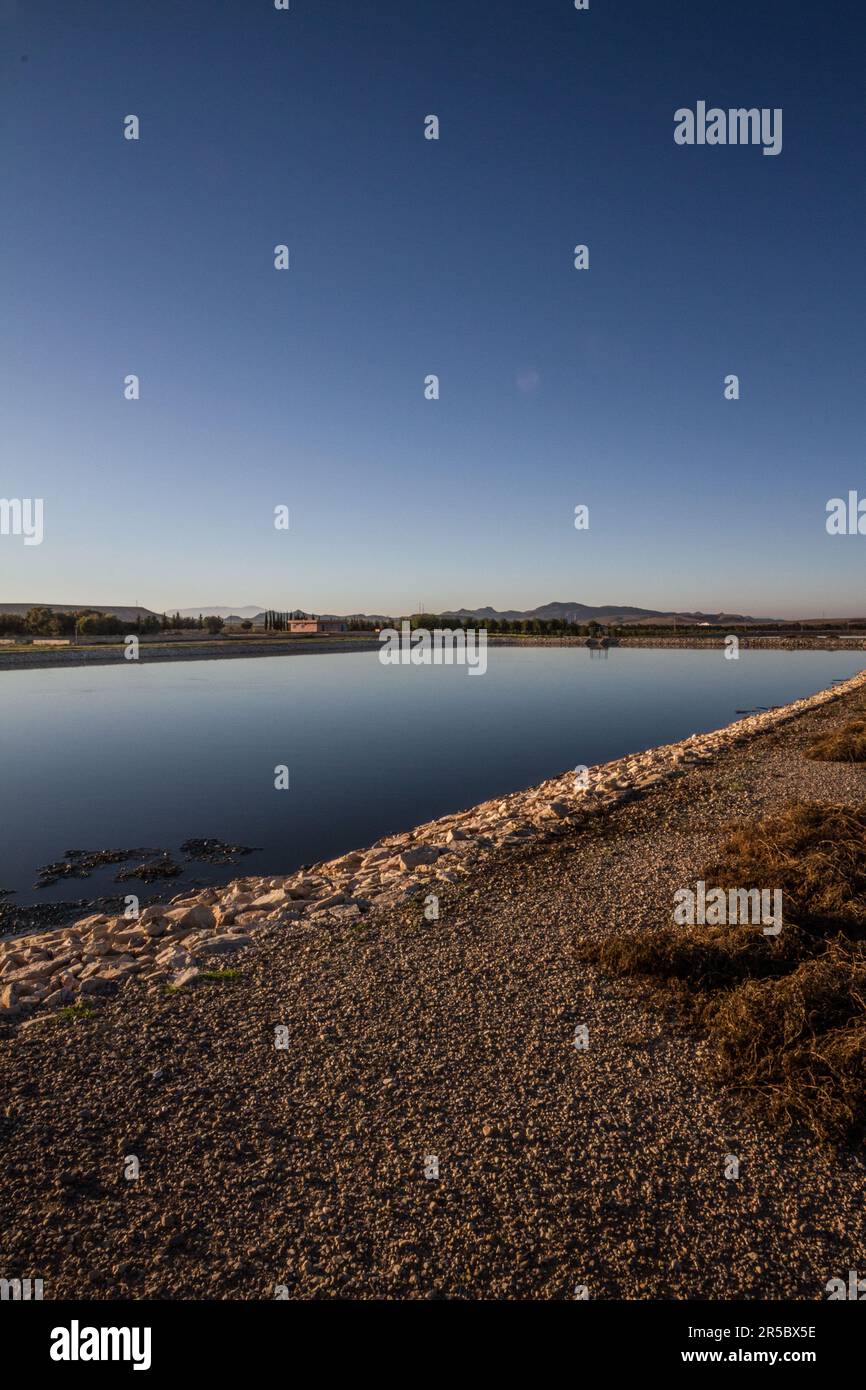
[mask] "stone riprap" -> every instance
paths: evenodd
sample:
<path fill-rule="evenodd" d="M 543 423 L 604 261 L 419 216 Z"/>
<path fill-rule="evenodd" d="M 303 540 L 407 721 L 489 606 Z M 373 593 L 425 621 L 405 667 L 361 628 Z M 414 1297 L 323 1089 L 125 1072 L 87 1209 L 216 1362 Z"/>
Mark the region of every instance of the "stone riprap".
<path fill-rule="evenodd" d="M 54 1008 L 111 994 L 133 982 L 150 990 L 191 987 L 207 972 L 225 968 L 249 942 L 251 929 L 295 925 L 314 929 L 351 920 L 418 895 L 422 903 L 441 886 L 458 882 L 483 856 L 512 847 L 573 833 L 587 818 L 682 775 L 689 765 L 707 762 L 727 750 L 865 685 L 866 670 L 827 690 L 763 713 L 747 716 L 723 728 L 599 765 L 580 777 L 573 770 L 528 789 L 475 806 L 287 876 L 243 877 L 222 886 L 179 895 L 164 905 L 149 905 L 134 919 L 93 914 L 67 927 L 0 942 L 0 1018 L 30 1026 Z"/>

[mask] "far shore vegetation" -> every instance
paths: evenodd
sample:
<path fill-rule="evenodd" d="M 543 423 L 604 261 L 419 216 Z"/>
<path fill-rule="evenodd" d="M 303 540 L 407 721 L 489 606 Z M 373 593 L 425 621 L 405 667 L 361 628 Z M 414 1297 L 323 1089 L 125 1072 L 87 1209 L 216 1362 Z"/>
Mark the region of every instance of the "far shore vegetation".
<path fill-rule="evenodd" d="M 133 618 L 93 609 L 63 611 L 40 605 L 23 614 L 0 613 L 0 636 L 28 643 L 42 639 L 65 639 L 74 642 L 134 633 L 146 640 L 159 640 L 161 636 L 257 637 L 290 636 L 309 641 L 310 636 L 375 636 L 383 627 L 397 627 L 406 620 L 412 628 L 484 630 L 491 636 L 566 638 L 684 638 L 715 639 L 732 634 L 748 637 L 866 636 L 866 620 L 844 620 L 763 624 L 712 622 L 603 623 L 595 620 L 578 624 L 561 617 L 513 619 L 422 613 L 384 619 L 348 618 L 342 634 L 294 634 L 289 631 L 290 620 L 312 617 L 301 610 L 264 610 L 257 618 L 228 622 L 216 615 L 140 614 Z"/>
<path fill-rule="evenodd" d="M 36 636 L 61 637 L 125 635 L 131 631 L 142 634 L 156 634 L 167 631 L 198 630 L 217 634 L 224 629 L 224 619 L 216 616 L 182 617 L 178 614 L 141 616 L 131 620 L 97 610 L 56 611 L 49 607 L 33 607 L 26 614 L 0 613 L 0 634 L 8 636 L 32 637 Z"/>

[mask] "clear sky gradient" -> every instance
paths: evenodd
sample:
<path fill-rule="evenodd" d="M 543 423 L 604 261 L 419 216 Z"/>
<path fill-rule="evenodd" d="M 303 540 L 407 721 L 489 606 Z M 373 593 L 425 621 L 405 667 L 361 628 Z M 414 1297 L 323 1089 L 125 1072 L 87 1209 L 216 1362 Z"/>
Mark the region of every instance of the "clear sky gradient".
<path fill-rule="evenodd" d="M 866 486 L 864 463 L 864 196 L 866 7 L 851 0 L 593 0 L 587 13 L 562 0 L 293 0 L 287 13 L 266 0 L 0 0 L 0 281 L 1 496 L 44 498 L 44 544 L 0 536 L 0 600 L 185 606 L 220 604 L 388 613 L 463 605 L 526 608 L 554 599 L 788 616 L 863 614 L 866 536 L 827 536 L 826 500 Z M 758 147 L 678 147 L 673 139 L 675 109 L 707 105 L 783 108 L 783 152 L 766 158 Z M 574 271 L 574 244 L 590 246 L 590 271 Z M 290 245 L 291 270 L 273 269 L 275 244 Z M 140 375 L 141 400 L 123 400 L 126 374 Z M 573 529 L 575 504 L 590 506 L 590 531 Z M 740 375 L 740 401 L 723 399 L 726 374 Z M 141 140 L 123 139 L 123 118 L 139 115 Z M 441 399 L 424 400 L 426 374 L 440 375 Z M 425 115 L 439 115 L 439 142 L 423 139 Z M 291 509 L 290 532 L 273 529 L 278 503 Z"/>

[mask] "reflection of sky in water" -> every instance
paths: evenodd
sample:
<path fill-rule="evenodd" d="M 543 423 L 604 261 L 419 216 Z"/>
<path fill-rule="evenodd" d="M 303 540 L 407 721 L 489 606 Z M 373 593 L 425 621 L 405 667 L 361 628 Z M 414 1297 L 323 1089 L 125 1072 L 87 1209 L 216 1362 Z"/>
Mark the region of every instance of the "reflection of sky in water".
<path fill-rule="evenodd" d="M 375 653 L 346 654 L 185 663 L 2 673 L 4 828 L 0 850 L 0 887 L 18 889 L 15 901 L 55 901 L 114 892 L 154 893 L 156 886 L 114 885 L 114 867 L 32 893 L 36 868 L 72 850 L 154 845 L 179 855 L 179 844 L 190 837 L 213 837 L 262 849 L 229 869 L 194 863 L 185 878 L 165 881 L 168 896 L 190 881 L 213 882 L 247 873 L 282 873 L 583 764 L 589 765 L 729 723 L 739 708 L 787 703 L 859 671 L 866 661 L 861 652 L 742 652 L 737 662 L 716 651 L 613 649 L 604 661 L 582 648 L 488 648 L 488 671 L 482 678 L 459 667 L 382 667 Z M 277 763 L 290 767 L 291 789 L 280 793 L 272 786 Z"/>

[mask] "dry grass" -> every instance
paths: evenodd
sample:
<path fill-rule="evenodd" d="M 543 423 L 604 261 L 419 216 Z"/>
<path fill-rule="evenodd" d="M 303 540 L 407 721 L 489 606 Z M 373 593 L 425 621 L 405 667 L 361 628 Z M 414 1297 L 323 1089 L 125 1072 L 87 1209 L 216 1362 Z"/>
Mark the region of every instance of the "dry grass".
<path fill-rule="evenodd" d="M 647 976 L 666 981 L 680 981 L 697 991 L 713 991 L 735 985 L 746 979 L 771 977 L 786 973 L 810 955 L 808 946 L 797 929 L 785 926 L 777 938 L 765 935 L 759 926 L 668 926 L 654 931 L 628 932 L 587 944 L 579 950 L 584 959 L 591 959 L 615 974 Z"/>
<path fill-rule="evenodd" d="M 713 1068 L 720 1081 L 757 1092 L 783 1120 L 801 1119 L 823 1138 L 838 1140 L 861 1135 L 866 1127 L 866 948 L 862 942 L 852 943 L 838 937 L 817 958 L 804 962 L 789 975 L 772 980 L 751 980 L 716 997 L 705 1009 L 703 1022 L 711 1043 Z"/>
<path fill-rule="evenodd" d="M 712 1068 L 719 1080 L 760 1095 L 782 1121 L 804 1120 L 818 1136 L 837 1142 L 866 1133 L 866 803 L 856 808 L 802 802 L 777 815 L 733 829 L 718 860 L 700 874 L 708 886 L 782 889 L 784 926 L 778 937 L 764 935 L 760 926 L 667 926 L 655 932 L 625 933 L 582 948 L 582 955 L 614 973 L 647 978 L 688 1012 L 707 1037 Z"/>
<path fill-rule="evenodd" d="M 860 717 L 850 721 L 840 728 L 819 736 L 806 751 L 806 756 L 814 760 L 838 762 L 866 762 L 866 718 Z"/>
<path fill-rule="evenodd" d="M 781 813 L 734 829 L 723 847 L 719 859 L 704 870 L 704 881 L 723 887 L 752 886 L 782 890 L 785 924 L 794 924 L 809 936 L 824 936 L 840 930 L 848 934 L 866 936 L 866 802 L 854 808 L 824 803 L 797 803 Z"/>

